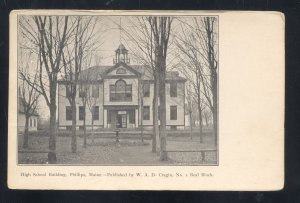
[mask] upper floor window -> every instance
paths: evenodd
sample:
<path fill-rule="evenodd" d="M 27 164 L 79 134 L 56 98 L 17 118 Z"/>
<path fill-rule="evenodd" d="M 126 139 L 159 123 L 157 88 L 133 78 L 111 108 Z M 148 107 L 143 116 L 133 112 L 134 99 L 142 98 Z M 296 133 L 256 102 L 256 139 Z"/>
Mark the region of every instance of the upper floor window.
<path fill-rule="evenodd" d="M 97 98 L 99 98 L 99 86 L 97 85 L 93 85 L 92 88 L 92 97 Z"/>
<path fill-rule="evenodd" d="M 171 82 L 170 85 L 170 97 L 177 97 L 177 83 L 175 82 Z"/>
<path fill-rule="evenodd" d="M 132 85 L 127 85 L 125 81 L 123 80 L 119 80 L 114 84 L 116 85 L 110 85 L 110 101 L 132 101 Z"/>
<path fill-rule="evenodd" d="M 116 70 L 116 74 L 126 74 L 126 70 L 124 68 L 120 68 Z"/>
<path fill-rule="evenodd" d="M 146 82 L 143 84 L 143 96 L 146 97 L 150 97 L 150 83 Z"/>
<path fill-rule="evenodd" d="M 85 98 L 86 96 L 86 90 L 82 87 L 80 87 L 79 90 L 79 97 L 81 98 Z"/>
<path fill-rule="evenodd" d="M 64 86 L 66 87 L 66 97 L 68 98 L 72 96 L 72 93 L 71 86 L 69 85 Z"/>

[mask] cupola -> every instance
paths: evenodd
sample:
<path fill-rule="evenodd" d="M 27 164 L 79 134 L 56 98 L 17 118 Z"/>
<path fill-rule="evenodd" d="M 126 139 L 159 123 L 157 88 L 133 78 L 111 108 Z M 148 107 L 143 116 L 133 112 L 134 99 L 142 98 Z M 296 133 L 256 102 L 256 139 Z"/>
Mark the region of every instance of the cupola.
<path fill-rule="evenodd" d="M 128 56 L 128 51 L 122 43 L 121 43 L 117 49 L 115 51 L 115 58 L 113 59 L 113 63 L 116 64 L 120 62 L 122 62 L 128 64 L 130 63 L 130 58 Z"/>

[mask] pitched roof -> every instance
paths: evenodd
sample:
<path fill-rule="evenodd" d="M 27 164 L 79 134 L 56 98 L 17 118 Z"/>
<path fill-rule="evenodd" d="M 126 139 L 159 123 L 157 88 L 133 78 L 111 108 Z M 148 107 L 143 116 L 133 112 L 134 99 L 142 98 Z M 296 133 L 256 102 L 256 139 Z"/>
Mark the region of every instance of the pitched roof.
<path fill-rule="evenodd" d="M 103 77 L 110 69 L 114 67 L 115 66 L 94 66 L 82 71 L 80 77 L 78 77 L 83 79 L 87 77 L 91 80 L 99 80 L 103 79 Z M 126 65 L 128 66 L 141 74 L 141 79 L 144 80 L 153 80 L 152 68 L 151 70 L 151 68 L 144 65 Z M 186 81 L 186 79 L 178 75 L 180 74 L 176 71 L 167 71 L 166 76 L 166 80 L 173 80 L 182 81 Z M 115 67 L 117 67 L 116 64 Z"/>
<path fill-rule="evenodd" d="M 91 67 L 85 70 L 81 71 L 79 78 L 79 80 L 84 80 L 85 78 L 89 78 L 89 80 L 98 80 L 102 79 L 102 75 L 109 69 L 113 66 L 94 66 L 92 67 Z"/>

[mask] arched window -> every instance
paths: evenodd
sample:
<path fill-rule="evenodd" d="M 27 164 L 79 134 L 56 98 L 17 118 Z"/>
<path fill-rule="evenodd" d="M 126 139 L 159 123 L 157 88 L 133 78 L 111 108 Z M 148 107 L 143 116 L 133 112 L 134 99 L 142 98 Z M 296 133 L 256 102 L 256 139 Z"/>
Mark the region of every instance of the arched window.
<path fill-rule="evenodd" d="M 115 84 L 116 88 L 116 92 L 119 93 L 125 93 L 126 87 L 126 82 L 122 80 L 118 80 Z"/>
<path fill-rule="evenodd" d="M 132 101 L 132 85 L 127 85 L 125 81 L 123 80 L 120 80 L 116 81 L 115 85 L 110 85 L 110 101 Z"/>

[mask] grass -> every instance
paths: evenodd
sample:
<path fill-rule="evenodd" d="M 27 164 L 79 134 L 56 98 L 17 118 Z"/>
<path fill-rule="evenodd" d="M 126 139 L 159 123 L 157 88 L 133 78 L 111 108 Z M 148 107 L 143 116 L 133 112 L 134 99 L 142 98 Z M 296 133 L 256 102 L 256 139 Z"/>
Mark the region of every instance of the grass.
<path fill-rule="evenodd" d="M 207 161 L 202 161 L 201 153 L 197 152 L 174 152 L 168 153 L 169 161 L 160 162 L 158 154 L 150 152 L 152 148 L 150 139 L 147 139 L 142 142 L 139 136 L 134 135 L 130 136 L 126 135 L 127 139 L 123 139 L 121 134 L 119 143 L 116 143 L 115 137 L 111 135 L 99 135 L 94 141 L 89 137 L 87 141 L 87 148 L 83 148 L 83 139 L 81 135 L 77 139 L 77 153 L 71 153 L 71 140 L 70 135 L 65 132 L 57 136 L 56 148 L 57 158 L 57 164 L 78 165 L 82 164 L 85 165 L 170 165 L 174 164 L 178 165 L 194 164 L 192 165 L 211 164 L 216 164 L 216 152 L 207 152 Z M 207 149 L 214 148 L 213 137 L 209 132 L 204 135 L 204 142 L 200 143 L 198 134 L 193 135 L 193 139 L 190 139 L 189 134 L 185 133 L 179 134 L 177 130 L 175 135 L 169 134 L 167 138 L 167 150 L 188 150 Z M 49 138 L 47 133 L 43 131 L 42 132 L 31 134 L 29 136 L 29 151 L 44 151 L 48 149 Z M 47 153 L 18 153 L 18 160 L 20 164 L 47 164 Z M 22 148 L 23 135 L 19 134 L 18 139 L 19 150 L 23 149 Z"/>

